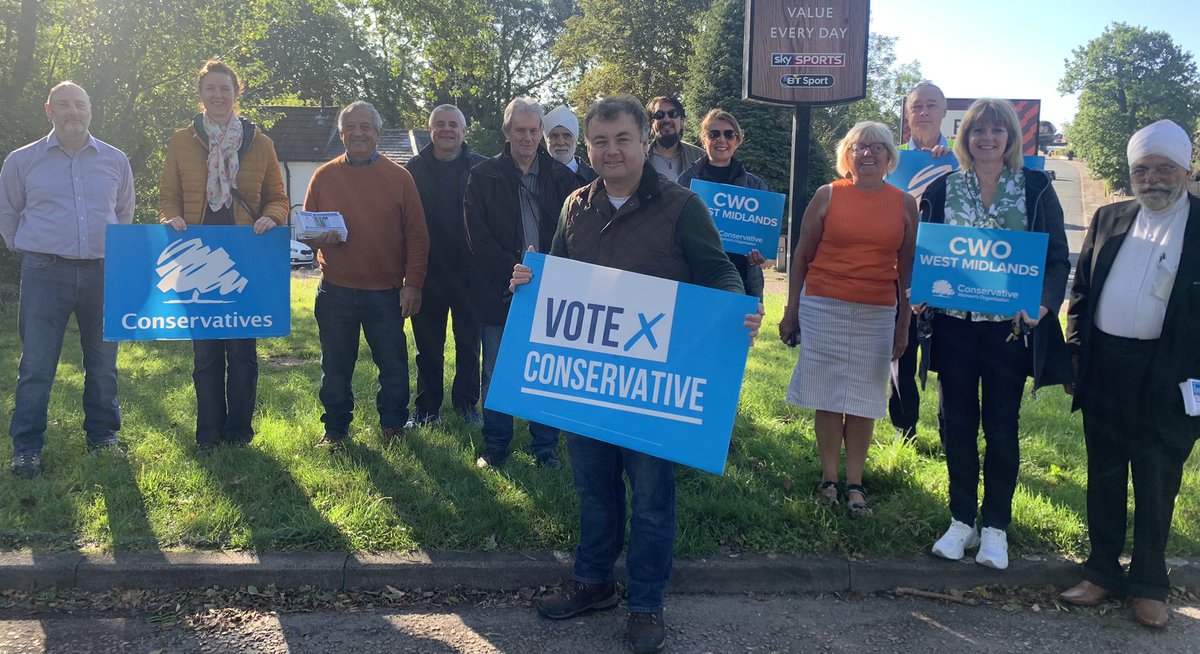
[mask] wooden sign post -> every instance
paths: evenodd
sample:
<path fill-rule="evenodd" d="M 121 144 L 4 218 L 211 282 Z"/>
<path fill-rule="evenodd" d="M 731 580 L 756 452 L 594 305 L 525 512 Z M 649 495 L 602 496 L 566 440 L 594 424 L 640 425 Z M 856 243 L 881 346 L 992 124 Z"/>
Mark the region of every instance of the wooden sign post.
<path fill-rule="evenodd" d="M 803 212 L 807 202 L 808 156 L 811 125 L 811 107 L 847 103 L 862 99 L 866 96 L 869 0 L 746 0 L 744 54 L 743 99 L 773 105 L 794 106 L 793 136 L 788 261 L 798 239 Z"/>

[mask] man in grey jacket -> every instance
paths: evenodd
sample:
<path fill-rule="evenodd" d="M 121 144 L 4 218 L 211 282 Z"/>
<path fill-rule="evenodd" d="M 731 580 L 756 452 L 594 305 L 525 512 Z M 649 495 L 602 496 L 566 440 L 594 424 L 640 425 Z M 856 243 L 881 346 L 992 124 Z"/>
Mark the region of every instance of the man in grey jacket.
<path fill-rule="evenodd" d="M 705 153 L 701 148 L 682 141 L 685 113 L 682 103 L 678 99 L 667 96 L 659 96 L 651 99 L 647 106 L 647 114 L 650 120 L 651 136 L 652 140 L 647 159 L 655 171 L 670 181 L 675 182 L 683 172 L 691 168 Z"/>

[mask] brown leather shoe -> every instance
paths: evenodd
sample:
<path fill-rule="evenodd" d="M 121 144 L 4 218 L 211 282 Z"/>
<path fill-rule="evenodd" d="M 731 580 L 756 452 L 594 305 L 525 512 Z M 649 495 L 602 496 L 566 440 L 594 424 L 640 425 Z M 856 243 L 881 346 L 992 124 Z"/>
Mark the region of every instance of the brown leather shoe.
<path fill-rule="evenodd" d="M 1165 628 L 1169 620 L 1169 615 L 1165 601 L 1142 598 L 1133 598 L 1132 603 L 1133 618 L 1140 624 L 1147 627 L 1158 629 Z"/>
<path fill-rule="evenodd" d="M 1070 604 L 1078 606 L 1094 606 L 1098 605 L 1108 598 L 1114 596 L 1115 593 L 1087 580 L 1083 580 L 1071 588 L 1059 594 L 1059 599 Z"/>

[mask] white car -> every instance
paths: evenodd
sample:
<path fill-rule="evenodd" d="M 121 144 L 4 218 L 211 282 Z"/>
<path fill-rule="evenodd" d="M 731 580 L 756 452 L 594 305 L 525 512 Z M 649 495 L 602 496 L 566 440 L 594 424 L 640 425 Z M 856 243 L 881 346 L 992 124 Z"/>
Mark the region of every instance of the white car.
<path fill-rule="evenodd" d="M 313 250 L 308 246 L 296 240 L 290 240 L 290 262 L 292 266 L 312 266 L 315 262 L 315 258 Z"/>

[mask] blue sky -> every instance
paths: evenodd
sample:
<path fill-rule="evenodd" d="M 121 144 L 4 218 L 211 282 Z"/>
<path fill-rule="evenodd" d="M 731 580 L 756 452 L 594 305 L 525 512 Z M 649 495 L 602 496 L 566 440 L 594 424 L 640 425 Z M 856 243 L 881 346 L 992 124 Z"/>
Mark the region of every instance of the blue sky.
<path fill-rule="evenodd" d="M 1042 119 L 1059 125 L 1072 119 L 1076 111 L 1076 96 L 1060 96 L 1056 88 L 1072 50 L 1101 35 L 1110 23 L 1120 22 L 1170 34 L 1177 45 L 1200 59 L 1200 2 L 1194 0 L 1011 0 L 983 3 L 965 0 L 871 0 L 871 29 L 875 32 L 900 38 L 896 44 L 897 62 L 919 61 L 923 75 L 938 84 L 951 97 L 994 97 L 1042 99 Z"/>

